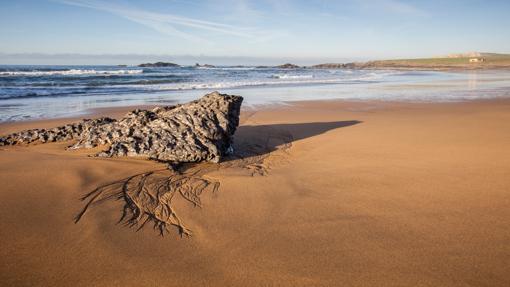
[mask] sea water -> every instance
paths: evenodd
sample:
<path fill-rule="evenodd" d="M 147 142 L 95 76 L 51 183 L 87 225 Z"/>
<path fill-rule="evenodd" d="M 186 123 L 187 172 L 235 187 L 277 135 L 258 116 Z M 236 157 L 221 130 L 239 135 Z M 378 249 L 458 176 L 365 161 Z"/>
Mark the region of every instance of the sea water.
<path fill-rule="evenodd" d="M 360 100 L 419 101 L 454 101 L 506 97 L 510 97 L 510 71 L 471 71 L 455 72 L 425 71 L 369 70 L 337 69 L 312 69 L 308 68 L 288 69 L 229 66 L 209 68 L 191 66 L 187 67 L 152 68 L 108 66 L 0 66 L 0 122 L 45 118 L 63 117 L 84 114 L 91 109 L 98 108 L 141 105 L 162 105 L 183 102 L 198 98 L 204 94 L 216 90 L 221 92 L 245 96 L 245 105 L 275 104 L 289 101 L 335 99 Z"/>

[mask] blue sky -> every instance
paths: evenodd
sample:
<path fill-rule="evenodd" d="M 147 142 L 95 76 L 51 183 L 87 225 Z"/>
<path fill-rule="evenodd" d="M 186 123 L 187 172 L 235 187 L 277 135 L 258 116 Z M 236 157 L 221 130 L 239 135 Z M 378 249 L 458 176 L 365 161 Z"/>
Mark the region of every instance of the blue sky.
<path fill-rule="evenodd" d="M 510 1 L 477 1 L 471 0 L 453 1 L 353 0 L 338 1 L 318 0 L 299 1 L 295 0 L 209 0 L 205 1 L 165 0 L 124 1 L 80 0 L 0 0 L 0 63 L 37 63 L 41 61 L 64 63 L 106 63 L 163 59 L 190 62 L 203 59 L 213 62 L 236 62 L 240 64 L 291 61 L 306 64 L 312 62 L 437 56 L 457 52 L 479 51 L 498 52 L 510 52 Z"/>

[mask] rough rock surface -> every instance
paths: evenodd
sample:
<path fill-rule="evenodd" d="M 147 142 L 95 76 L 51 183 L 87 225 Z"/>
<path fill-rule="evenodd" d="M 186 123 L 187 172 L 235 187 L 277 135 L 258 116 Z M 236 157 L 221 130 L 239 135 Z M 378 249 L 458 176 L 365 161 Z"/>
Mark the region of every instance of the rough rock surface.
<path fill-rule="evenodd" d="M 0 138 L 0 146 L 5 145 L 28 144 L 34 142 L 51 142 L 78 139 L 77 143 L 70 147 L 71 149 L 84 148 L 91 148 L 102 145 L 110 145 L 107 149 L 97 155 L 106 157 L 121 156 L 142 156 L 147 158 L 176 163 L 185 162 L 199 162 L 204 161 L 219 162 L 223 156 L 231 151 L 232 137 L 238 126 L 242 97 L 222 94 L 215 92 L 206 95 L 200 99 L 186 104 L 156 108 L 150 111 L 146 110 L 136 110 L 129 113 L 122 119 L 101 118 L 92 120 L 84 120 L 80 122 L 51 129 L 35 129 L 13 134 Z"/>

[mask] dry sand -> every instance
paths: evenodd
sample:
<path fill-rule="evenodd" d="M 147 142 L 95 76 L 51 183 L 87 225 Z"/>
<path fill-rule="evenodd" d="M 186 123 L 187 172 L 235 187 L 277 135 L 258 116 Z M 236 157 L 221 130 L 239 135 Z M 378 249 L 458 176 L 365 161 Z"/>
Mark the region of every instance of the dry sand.
<path fill-rule="evenodd" d="M 202 194 L 203 208 L 195 208 L 184 200 L 178 201 L 175 208 L 194 234 L 191 238 L 180 238 L 176 229 L 163 238 L 149 226 L 139 231 L 116 223 L 122 211 L 122 202 L 108 201 L 91 209 L 77 225 L 72 221 L 83 206 L 80 197 L 100 185 L 137 173 L 161 168 L 162 164 L 136 159 L 104 159 L 86 157 L 91 151 L 64 151 L 65 143 L 1 148 L 0 158 L 0 286 L 448 286 L 510 286 L 510 100 L 460 103 L 424 104 L 325 101 L 296 103 L 289 106 L 267 108 L 257 111 L 245 110 L 236 141 L 273 132 L 291 133 L 294 139 L 290 150 L 273 152 L 262 162 L 269 174 L 251 176 L 243 170 L 221 169 L 208 175 L 221 182 L 220 191 Z M 68 119 L 0 125 L 0 134 L 30 127 L 53 126 Z"/>

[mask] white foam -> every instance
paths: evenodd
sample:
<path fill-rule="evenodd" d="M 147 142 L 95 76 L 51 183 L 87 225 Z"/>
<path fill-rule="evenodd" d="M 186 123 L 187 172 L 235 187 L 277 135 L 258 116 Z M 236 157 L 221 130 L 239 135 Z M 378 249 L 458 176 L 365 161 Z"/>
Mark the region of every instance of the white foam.
<path fill-rule="evenodd" d="M 234 70 L 232 71 L 241 70 L 254 70 L 257 68 L 255 67 L 221 67 L 218 69 L 225 70 Z"/>
<path fill-rule="evenodd" d="M 311 75 L 297 75 L 279 74 L 275 74 L 271 76 L 271 78 L 280 79 L 311 79 L 315 76 Z"/>
<path fill-rule="evenodd" d="M 40 76 L 63 75 L 119 75 L 140 74 L 144 71 L 140 69 L 134 70 L 98 70 L 90 69 L 86 70 L 78 69 L 71 69 L 69 70 L 47 71 L 6 71 L 0 72 L 0 76 Z"/>
<path fill-rule="evenodd" d="M 300 78 L 274 79 L 276 78 L 264 80 L 240 81 L 228 81 L 193 83 L 194 82 L 165 84 L 155 85 L 144 85 L 143 89 L 151 91 L 163 91 L 186 90 L 213 89 L 224 89 L 248 87 L 267 86 L 290 85 L 324 84 L 338 84 L 352 82 L 369 82 L 381 77 L 380 75 L 365 75 L 357 77 L 347 78 L 328 78 L 328 79 L 308 77 Z M 142 87 L 139 85 L 123 85 L 123 87 L 140 88 Z"/>
<path fill-rule="evenodd" d="M 205 66 L 201 66 L 197 67 L 193 67 L 196 69 L 207 70 L 216 70 L 235 71 L 243 71 L 254 70 L 257 68 L 255 67 L 216 67 L 215 66 L 209 67 Z"/>

